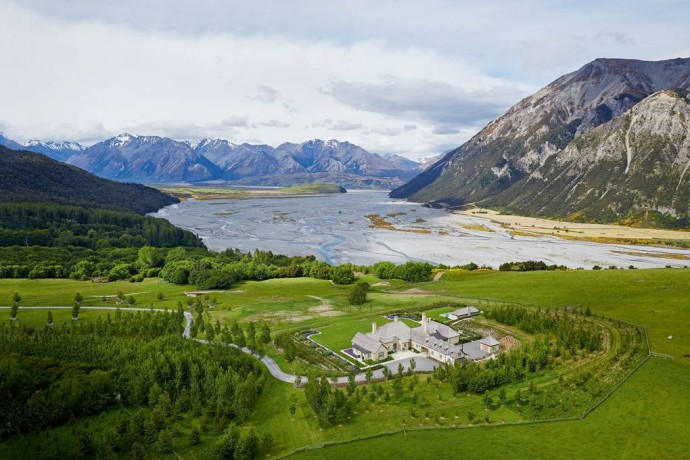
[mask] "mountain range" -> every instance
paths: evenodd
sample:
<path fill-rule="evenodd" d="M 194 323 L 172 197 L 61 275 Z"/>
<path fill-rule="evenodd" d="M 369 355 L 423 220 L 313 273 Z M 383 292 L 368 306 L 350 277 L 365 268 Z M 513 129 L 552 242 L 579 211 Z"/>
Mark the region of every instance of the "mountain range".
<path fill-rule="evenodd" d="M 313 140 L 299 144 L 285 143 L 275 147 L 266 145 L 236 144 L 220 139 L 204 139 L 200 141 L 178 141 L 165 137 L 122 134 L 87 147 L 71 142 L 49 142 L 31 141 L 24 146 L 0 135 L 0 145 L 44 154 L 54 159 L 79 167 L 102 177 L 122 181 L 158 183 L 221 181 L 241 185 L 291 185 L 322 181 L 331 182 L 347 187 L 391 188 L 402 184 L 421 170 L 420 164 L 398 155 L 377 155 L 348 142 Z"/>
<path fill-rule="evenodd" d="M 676 59 L 656 62 L 620 59 L 597 59 L 574 72 L 563 76 L 509 109 L 505 114 L 490 123 L 466 143 L 452 151 L 409 182 L 391 192 L 391 196 L 448 207 L 477 204 L 529 215 L 588 220 L 613 221 L 648 218 L 651 210 L 660 219 L 687 223 L 689 190 L 687 172 L 690 159 L 688 97 L 690 86 L 690 59 Z"/>

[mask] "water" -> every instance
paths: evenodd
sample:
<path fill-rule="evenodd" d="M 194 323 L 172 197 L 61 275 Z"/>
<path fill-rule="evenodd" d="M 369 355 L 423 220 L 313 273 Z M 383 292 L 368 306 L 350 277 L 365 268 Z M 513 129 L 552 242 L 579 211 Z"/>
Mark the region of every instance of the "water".
<path fill-rule="evenodd" d="M 245 251 L 260 249 L 288 255 L 313 255 L 332 264 L 347 262 L 370 264 L 384 260 L 400 263 L 410 260 L 425 261 L 450 265 L 474 263 L 496 267 L 502 262 L 520 260 L 542 260 L 546 263 L 589 268 L 594 265 L 627 267 L 633 265 L 640 268 L 690 265 L 690 261 L 614 253 L 613 250 L 653 253 L 670 252 L 690 255 L 690 251 L 572 241 L 549 237 L 531 237 L 513 236 L 499 225 L 479 216 L 460 216 L 442 210 L 425 208 L 419 204 L 389 199 L 385 192 L 367 191 L 352 191 L 346 194 L 290 198 L 260 198 L 240 200 L 191 200 L 164 208 L 154 215 L 199 235 L 210 249 L 219 250 L 235 248 Z M 379 214 L 398 229 L 414 230 L 414 233 L 372 228 L 368 214 Z M 493 232 L 468 230 L 461 225 L 480 224 L 490 228 Z"/>

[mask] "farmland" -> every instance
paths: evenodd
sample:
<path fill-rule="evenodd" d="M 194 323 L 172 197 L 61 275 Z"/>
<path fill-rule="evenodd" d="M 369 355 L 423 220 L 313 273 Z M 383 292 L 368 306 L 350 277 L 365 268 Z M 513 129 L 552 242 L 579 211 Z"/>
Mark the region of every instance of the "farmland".
<path fill-rule="evenodd" d="M 380 391 L 373 403 L 365 393 L 349 422 L 328 428 L 319 427 L 300 389 L 270 379 L 248 424 L 261 433 L 270 432 L 275 439 L 271 454 L 277 457 L 307 446 L 333 442 L 347 442 L 327 449 L 333 459 L 356 455 L 366 459 L 379 449 L 388 449 L 405 459 L 441 442 L 459 443 L 478 456 L 487 453 L 484 446 L 491 445 L 492 452 L 518 453 L 534 448 L 535 437 L 551 439 L 546 452 L 586 456 L 578 439 L 588 439 L 587 447 L 595 454 L 611 448 L 605 440 L 616 430 L 624 434 L 622 455 L 635 452 L 644 456 L 660 451 L 674 457 L 687 437 L 682 414 L 688 410 L 686 398 L 672 398 L 681 393 L 690 374 L 690 360 L 682 356 L 690 351 L 690 340 L 681 325 L 690 323 L 690 310 L 685 300 L 690 297 L 690 272 L 681 269 L 667 270 L 618 270 L 516 273 L 449 271 L 434 282 L 412 284 L 394 280 L 383 282 L 368 274 L 366 280 L 374 286 L 365 305 L 356 307 L 347 304 L 348 288 L 324 281 L 305 278 L 239 282 L 231 290 L 206 293 L 215 299 L 215 307 L 206 311 L 207 319 L 225 324 L 236 320 L 243 324 L 253 321 L 268 322 L 274 332 L 318 329 L 321 333 L 315 340 L 337 349 L 353 332 L 370 330 L 372 320 L 384 324 L 383 314 L 441 302 L 473 304 L 481 308 L 500 306 L 505 301 L 555 308 L 567 306 L 589 307 L 593 313 L 636 324 L 647 328 L 652 351 L 672 356 L 672 361 L 653 359 L 645 363 L 627 382 L 584 420 L 520 425 L 535 414 L 515 411 L 515 391 L 525 385 L 508 385 L 506 404 L 496 403 L 488 412 L 480 395 L 454 395 L 449 387 L 422 375 L 416 378 L 415 392 L 405 390 L 400 398 L 383 398 L 394 393 L 391 381 L 369 385 L 369 392 Z M 76 291 L 83 295 L 85 305 L 114 307 L 112 296 L 121 291 L 136 298 L 135 307 L 175 309 L 178 301 L 187 304 L 189 288 L 164 283 L 157 279 L 147 279 L 141 283 L 117 282 L 104 284 L 66 280 L 1 280 L 0 298 L 10 300 L 13 292 L 21 292 L 23 306 L 70 305 Z M 20 310 L 17 322 L 37 327 L 45 323 L 45 310 Z M 10 453 L 38 435 L 30 435 L 5 442 L 0 452 Z M 52 310 L 55 324 L 70 324 L 70 310 Z M 567 416 L 577 416 L 585 408 L 586 400 L 575 398 Z M 79 321 L 90 322 L 107 313 L 87 310 L 82 312 Z M 277 360 L 287 370 L 306 371 L 309 366 Z M 551 370 L 537 378 L 540 386 L 557 377 Z M 408 432 L 353 442 L 348 441 L 404 430 Z M 431 317 L 447 311 L 449 306 L 429 310 Z M 175 451 L 184 457 L 190 448 L 180 444 Z M 292 416 L 286 406 L 291 399 L 297 402 Z M 322 450 L 298 454 L 322 456 Z M 469 421 L 468 413 L 474 413 L 477 419 Z M 411 377 L 405 377 L 405 386 L 410 385 Z M 104 415 L 89 419 L 97 423 Z M 281 353 L 268 350 L 278 359 Z"/>

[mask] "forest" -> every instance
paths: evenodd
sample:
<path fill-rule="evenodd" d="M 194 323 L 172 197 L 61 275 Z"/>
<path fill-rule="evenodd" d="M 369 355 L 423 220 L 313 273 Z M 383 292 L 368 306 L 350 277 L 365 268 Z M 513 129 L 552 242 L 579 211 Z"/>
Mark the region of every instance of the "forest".
<path fill-rule="evenodd" d="M 0 399 L 0 440 L 15 435 L 48 429 L 71 420 L 97 414 L 109 410 L 126 410 L 128 417 L 122 416 L 113 427 L 101 432 L 75 432 L 77 451 L 54 453 L 55 458 L 90 456 L 107 457 L 116 454 L 139 458 L 141 453 L 153 448 L 162 453 L 170 452 L 175 426 L 188 424 L 185 414 L 203 418 L 208 430 L 219 435 L 229 423 L 231 427 L 218 444 L 219 458 L 233 458 L 221 454 L 240 450 L 250 459 L 258 448 L 256 435 L 252 433 L 240 437 L 232 427 L 248 420 L 267 376 L 261 365 L 250 357 L 232 348 L 207 346 L 181 338 L 183 315 L 181 309 L 174 312 L 117 312 L 83 329 L 80 324 L 58 327 L 35 328 L 2 324 L 0 332 L 0 394 L 14 396 Z M 199 442 L 199 426 L 187 426 L 191 443 Z"/>
<path fill-rule="evenodd" d="M 24 151 L 16 151 L 0 146 L 0 202 L 45 203 L 71 205 L 92 209 L 100 208 L 139 214 L 154 212 L 163 207 L 180 201 L 176 198 L 141 184 L 123 183 L 100 178 L 83 170 L 51 159 L 43 155 Z"/>

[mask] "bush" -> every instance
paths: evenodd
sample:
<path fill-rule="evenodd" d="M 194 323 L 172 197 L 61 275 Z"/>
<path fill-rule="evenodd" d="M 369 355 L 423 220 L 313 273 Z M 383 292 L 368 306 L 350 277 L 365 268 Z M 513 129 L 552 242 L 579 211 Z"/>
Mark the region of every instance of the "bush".
<path fill-rule="evenodd" d="M 354 283 L 355 277 L 350 265 L 345 264 L 334 267 L 331 271 L 331 278 L 333 283 L 341 285 L 345 284 L 349 284 Z"/>

